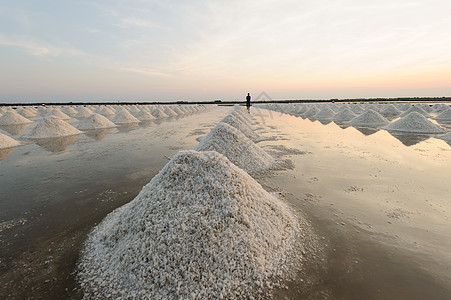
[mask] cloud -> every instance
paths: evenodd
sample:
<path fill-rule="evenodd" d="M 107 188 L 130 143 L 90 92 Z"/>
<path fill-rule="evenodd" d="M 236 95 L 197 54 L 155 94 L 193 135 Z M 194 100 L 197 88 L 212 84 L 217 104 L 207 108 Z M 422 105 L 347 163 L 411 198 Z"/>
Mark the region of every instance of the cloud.
<path fill-rule="evenodd" d="M 0 46 L 13 47 L 18 48 L 31 55 L 44 57 L 47 56 L 84 56 L 88 54 L 80 50 L 70 47 L 59 47 L 51 45 L 47 45 L 36 42 L 32 39 L 28 37 L 8 37 L 0 35 Z"/>

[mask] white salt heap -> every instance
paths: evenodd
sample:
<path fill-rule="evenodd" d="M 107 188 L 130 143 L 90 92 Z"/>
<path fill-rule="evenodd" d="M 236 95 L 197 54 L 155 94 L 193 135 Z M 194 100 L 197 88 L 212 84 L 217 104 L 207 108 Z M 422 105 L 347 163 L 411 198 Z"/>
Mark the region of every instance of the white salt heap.
<path fill-rule="evenodd" d="M 406 116 L 382 128 L 391 131 L 395 131 L 415 133 L 434 134 L 447 132 L 441 127 L 433 123 L 428 120 L 421 114 L 417 112 L 412 112 Z"/>
<path fill-rule="evenodd" d="M 200 143 L 194 150 L 201 151 L 216 151 L 226 156 L 232 163 L 248 172 L 253 171 L 258 171 L 269 167 L 274 163 L 274 159 L 237 129 L 225 123 L 219 122 L 211 131 Z"/>
<path fill-rule="evenodd" d="M 0 134 L 0 149 L 16 147 L 20 145 L 20 143 L 12 138 L 8 136 L 1 133 Z"/>
<path fill-rule="evenodd" d="M 30 139 L 49 138 L 67 136 L 76 135 L 81 133 L 80 131 L 72 126 L 66 122 L 54 116 L 48 116 L 36 124 L 25 134 L 21 137 Z"/>
<path fill-rule="evenodd" d="M 348 108 L 344 108 L 336 114 L 336 115 L 332 117 L 332 120 L 335 121 L 339 122 L 348 121 L 356 117 L 357 116 L 353 111 Z"/>
<path fill-rule="evenodd" d="M 115 124 L 124 124 L 135 123 L 139 123 L 140 121 L 132 115 L 125 109 L 118 109 L 116 114 L 112 120 Z"/>
<path fill-rule="evenodd" d="M 375 111 L 371 109 L 369 109 L 353 119 L 349 121 L 349 124 L 357 126 L 381 126 L 389 123 L 389 121 L 382 116 L 382 115 Z"/>
<path fill-rule="evenodd" d="M 232 114 L 230 114 L 223 118 L 221 122 L 227 123 L 228 124 L 242 132 L 245 136 L 254 141 L 258 140 L 260 138 L 259 137 L 253 130 L 250 126 Z"/>
<path fill-rule="evenodd" d="M 394 106 L 395 105 L 389 104 L 382 109 L 380 113 L 385 117 L 389 118 L 393 118 L 399 116 L 401 113 L 401 111 Z"/>
<path fill-rule="evenodd" d="M 221 154 L 214 152 L 183 151 L 179 153 L 146 185 L 135 199 L 108 215 L 89 235 L 80 259 L 78 278 L 86 298 L 181 299 L 247 299 L 259 296 L 268 291 L 271 280 L 275 277 L 282 279 L 292 276 L 293 265 L 299 245 L 297 238 L 305 235 L 293 213 L 284 203 L 268 193 L 249 175 L 234 165 Z"/>
<path fill-rule="evenodd" d="M 0 125 L 10 125 L 23 124 L 29 123 L 33 122 L 14 111 L 10 110 L 11 111 L 6 111 L 0 118 Z"/>
<path fill-rule="evenodd" d="M 400 116 L 403 117 L 411 113 L 412 112 L 416 112 L 421 114 L 426 117 L 429 117 L 429 114 L 424 110 L 420 107 L 416 106 L 411 106 L 411 107 L 401 114 Z"/>
<path fill-rule="evenodd" d="M 302 116 L 304 118 L 308 118 L 313 116 L 319 112 L 319 109 L 314 105 L 310 107 Z"/>
<path fill-rule="evenodd" d="M 32 111 L 34 110 L 29 109 L 22 107 L 24 108 L 19 109 L 17 112 L 24 117 L 27 118 L 31 119 L 35 117 L 36 116 L 36 112 Z"/>
<path fill-rule="evenodd" d="M 315 115 L 311 117 L 318 120 L 330 120 L 335 114 L 335 112 L 329 107 L 327 106 L 323 106 L 320 111 L 315 114 Z"/>
<path fill-rule="evenodd" d="M 141 121 L 148 121 L 155 120 L 155 117 L 147 110 L 143 108 L 141 111 L 136 114 L 136 118 Z"/>
<path fill-rule="evenodd" d="M 91 115 L 92 113 L 92 112 L 89 108 L 85 107 L 81 107 L 78 109 L 78 113 L 73 117 L 78 118 L 85 118 Z"/>
<path fill-rule="evenodd" d="M 69 106 L 65 106 L 62 111 L 67 115 L 72 117 L 73 116 L 77 114 L 77 112 L 73 107 Z"/>
<path fill-rule="evenodd" d="M 449 108 L 443 111 L 438 115 L 434 118 L 437 120 L 451 121 L 451 108 Z"/>
<path fill-rule="evenodd" d="M 78 125 L 78 129 L 85 130 L 95 129 L 108 128 L 116 127 L 116 125 L 105 117 L 97 113 L 93 113 L 93 114 L 86 118 L 82 120 L 80 120 Z"/>
<path fill-rule="evenodd" d="M 71 118 L 71 117 L 62 112 L 59 108 L 54 108 L 50 113 L 49 115 L 57 117 L 63 120 L 66 120 Z"/>
<path fill-rule="evenodd" d="M 451 132 L 448 132 L 448 133 L 440 135 L 437 135 L 436 138 L 441 139 L 449 143 L 451 143 Z"/>
<path fill-rule="evenodd" d="M 152 115 L 156 118 L 166 118 L 169 116 L 163 112 L 159 107 L 155 107 L 157 108 L 154 108 L 151 112 Z"/>

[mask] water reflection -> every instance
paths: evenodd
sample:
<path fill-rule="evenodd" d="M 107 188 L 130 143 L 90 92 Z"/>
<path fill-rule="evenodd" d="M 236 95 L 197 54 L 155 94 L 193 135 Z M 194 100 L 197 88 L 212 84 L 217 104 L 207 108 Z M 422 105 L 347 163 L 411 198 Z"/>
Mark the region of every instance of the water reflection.
<path fill-rule="evenodd" d="M 112 132 L 115 128 L 102 128 L 104 129 L 99 129 L 85 130 L 84 133 L 88 136 L 96 140 L 101 140 L 105 138 L 108 134 Z"/>
<path fill-rule="evenodd" d="M 354 128 L 366 136 L 372 135 L 373 134 L 381 130 L 379 129 L 381 128 L 369 127 L 360 127 L 354 126 Z"/>
<path fill-rule="evenodd" d="M 23 124 L 5 125 L 1 125 L 0 128 L 1 129 L 7 132 L 12 135 L 18 135 L 24 132 L 26 128 L 30 126 L 31 123 L 25 123 L 27 124 Z"/>
<path fill-rule="evenodd" d="M 78 135 L 72 135 L 74 136 L 59 137 L 55 138 L 51 138 L 33 139 L 34 142 L 38 145 L 47 150 L 51 152 L 60 152 L 65 151 L 69 144 L 70 144 L 75 141 L 78 137 Z"/>
<path fill-rule="evenodd" d="M 411 146 L 415 145 L 432 137 L 432 135 L 428 134 L 420 134 L 412 133 L 398 132 L 388 131 L 391 135 L 400 141 L 403 145 L 407 146 Z"/>
<path fill-rule="evenodd" d="M 6 159 L 10 153 L 16 149 L 16 147 L 12 147 L 14 148 L 6 148 L 0 149 L 0 161 Z"/>

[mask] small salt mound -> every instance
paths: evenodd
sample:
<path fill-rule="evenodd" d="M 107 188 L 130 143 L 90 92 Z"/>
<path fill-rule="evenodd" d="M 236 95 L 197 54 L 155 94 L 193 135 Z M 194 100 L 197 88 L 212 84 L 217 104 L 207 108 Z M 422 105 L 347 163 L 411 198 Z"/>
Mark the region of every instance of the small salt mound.
<path fill-rule="evenodd" d="M 131 106 L 133 107 L 130 107 L 129 112 L 134 115 L 135 115 L 140 112 L 140 109 L 135 106 Z"/>
<path fill-rule="evenodd" d="M 33 111 L 26 108 L 22 108 L 17 112 L 21 115 L 26 118 L 31 119 L 35 117 L 36 115 L 37 114 Z"/>
<path fill-rule="evenodd" d="M 334 116 L 333 116 L 332 120 L 335 121 L 339 122 L 348 121 L 358 116 L 352 111 L 348 108 L 346 107 L 340 111 Z"/>
<path fill-rule="evenodd" d="M 274 163 L 274 159 L 262 149 L 249 139 L 242 132 L 226 123 L 220 122 L 211 131 L 200 143 L 194 150 L 201 151 L 215 151 L 224 155 L 233 163 L 239 167 L 249 172 L 252 171 L 258 171 L 269 167 Z"/>
<path fill-rule="evenodd" d="M 8 136 L 1 133 L 0 134 L 0 149 L 10 148 L 19 146 L 20 144 L 19 142 Z"/>
<path fill-rule="evenodd" d="M 84 119 L 79 121 L 78 128 L 78 129 L 85 130 L 96 129 L 107 128 L 116 127 L 116 125 L 105 117 L 99 114 L 95 113 Z"/>
<path fill-rule="evenodd" d="M 360 115 L 362 112 L 363 114 L 364 109 L 358 104 L 353 104 L 351 107 L 351 109 L 355 114 Z"/>
<path fill-rule="evenodd" d="M 451 121 L 451 108 L 448 108 L 448 109 L 444 111 L 434 118 L 437 120 L 442 120 L 449 121 L 447 120 Z"/>
<path fill-rule="evenodd" d="M 434 134 L 447 132 L 441 127 L 433 123 L 428 120 L 421 114 L 417 112 L 412 112 L 406 116 L 382 128 L 391 131 L 396 131 L 416 133 Z"/>
<path fill-rule="evenodd" d="M 177 115 L 170 107 L 166 107 L 163 111 L 164 113 L 170 117 L 177 116 Z"/>
<path fill-rule="evenodd" d="M 242 132 L 245 136 L 254 141 L 258 140 L 259 136 L 255 133 L 249 125 L 245 123 L 235 116 L 231 114 L 230 114 L 223 118 L 221 122 L 227 123 L 228 124 Z"/>
<path fill-rule="evenodd" d="M 302 116 L 302 117 L 307 118 L 311 117 L 315 115 L 319 112 L 319 109 L 315 106 L 313 106 L 309 108 Z"/>
<path fill-rule="evenodd" d="M 432 108 L 434 113 L 439 113 L 437 114 L 441 113 L 446 110 L 450 108 L 450 106 L 445 104 L 435 104 Z"/>
<path fill-rule="evenodd" d="M 173 110 L 177 115 L 182 115 L 186 113 L 183 111 L 178 107 L 174 107 Z"/>
<path fill-rule="evenodd" d="M 48 116 L 33 126 L 29 132 L 22 136 L 24 138 L 32 139 L 49 138 L 67 136 L 76 135 L 81 133 L 80 131 L 72 126 L 66 122 L 54 116 Z"/>
<path fill-rule="evenodd" d="M 0 125 L 8 125 L 23 124 L 29 123 L 33 122 L 14 111 L 11 110 L 6 112 L 0 117 Z"/>
<path fill-rule="evenodd" d="M 102 115 L 107 117 L 108 116 L 113 116 L 115 114 L 114 111 L 106 107 L 105 107 L 101 109 L 98 113 Z"/>
<path fill-rule="evenodd" d="M 77 111 L 73 108 L 71 106 L 67 106 L 65 107 L 64 107 L 62 111 L 69 116 L 75 116 L 77 113 Z"/>
<path fill-rule="evenodd" d="M 356 117 L 350 121 L 349 120 L 349 124 L 357 126 L 381 126 L 389 123 L 389 121 L 382 116 L 382 115 L 375 111 L 371 109 L 364 112 L 359 116 Z"/>
<path fill-rule="evenodd" d="M 145 109 L 143 109 L 139 112 L 138 112 L 136 116 L 138 120 L 143 121 L 148 121 L 155 120 L 155 118 L 150 112 Z"/>
<path fill-rule="evenodd" d="M 421 114 L 422 115 L 426 117 L 429 117 L 429 114 L 420 107 L 416 106 L 411 106 L 411 107 L 400 115 L 402 117 L 406 116 L 412 112 L 416 112 Z"/>
<path fill-rule="evenodd" d="M 381 115 L 387 118 L 393 118 L 399 116 L 401 113 L 402 112 L 393 105 L 392 104 L 388 105 L 380 111 Z"/>
<path fill-rule="evenodd" d="M 157 107 L 158 108 L 154 108 L 151 112 L 152 115 L 156 118 L 167 118 L 168 116 L 168 115 L 164 113 L 161 109 Z"/>
<path fill-rule="evenodd" d="M 313 119 L 322 120 L 330 120 L 335 114 L 335 112 L 329 107 L 328 106 L 324 106 L 320 111 L 313 116 L 312 117 Z"/>
<path fill-rule="evenodd" d="M 437 135 L 436 138 L 441 139 L 449 143 L 451 143 L 451 132 L 448 132 L 448 133 L 440 135 Z"/>
<path fill-rule="evenodd" d="M 300 246 L 296 237 L 305 235 L 292 211 L 281 201 L 268 193 L 249 175 L 234 165 L 224 156 L 216 152 L 183 151 L 174 156 L 168 163 L 142 190 L 136 198 L 108 215 L 89 235 L 80 257 L 78 277 L 85 298 L 92 299 L 106 296 L 110 298 L 163 299 L 247 299 L 268 293 L 267 284 L 275 277 L 285 279 L 292 275 L 293 261 L 298 259 L 296 248 Z"/>
<path fill-rule="evenodd" d="M 81 107 L 78 109 L 78 113 L 73 117 L 78 118 L 85 118 L 89 116 L 93 113 L 89 108 L 85 107 Z"/>
<path fill-rule="evenodd" d="M 129 112 L 125 109 L 123 109 L 116 113 L 116 114 L 112 120 L 115 124 L 122 124 L 135 123 L 139 123 L 140 121 L 136 118 Z"/>
<path fill-rule="evenodd" d="M 59 108 L 54 108 L 56 109 L 53 109 L 49 115 L 50 116 L 54 116 L 59 118 L 63 120 L 71 119 L 71 117 L 62 112 L 61 111 Z"/>

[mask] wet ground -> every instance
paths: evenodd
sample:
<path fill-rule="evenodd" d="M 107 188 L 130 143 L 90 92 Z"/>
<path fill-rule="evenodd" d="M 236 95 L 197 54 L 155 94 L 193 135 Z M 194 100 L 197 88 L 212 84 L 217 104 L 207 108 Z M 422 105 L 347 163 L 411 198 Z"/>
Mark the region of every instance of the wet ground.
<path fill-rule="evenodd" d="M 295 168 L 261 175 L 257 179 L 267 190 L 280 192 L 283 198 L 311 222 L 322 247 L 286 289 L 276 291 L 275 298 L 339 299 L 451 299 L 451 236 L 448 232 L 451 224 L 451 187 L 447 181 L 451 174 L 451 146 L 443 141 L 426 136 L 399 135 L 393 136 L 384 130 L 343 128 L 334 123 L 324 124 L 287 115 L 251 108 L 260 135 L 270 138 L 258 145 L 281 159 L 291 159 Z M 74 138 L 40 142 L 19 147 L 3 155 L 0 161 L 0 298 L 44 298 L 49 299 L 80 298 L 74 278 L 75 266 L 81 246 L 90 230 L 111 211 L 134 198 L 144 185 L 181 149 L 192 149 L 197 143 L 197 139 L 205 134 L 230 111 L 230 107 L 216 107 L 209 111 L 175 119 L 129 127 L 123 127 L 106 132 L 89 132 Z"/>

